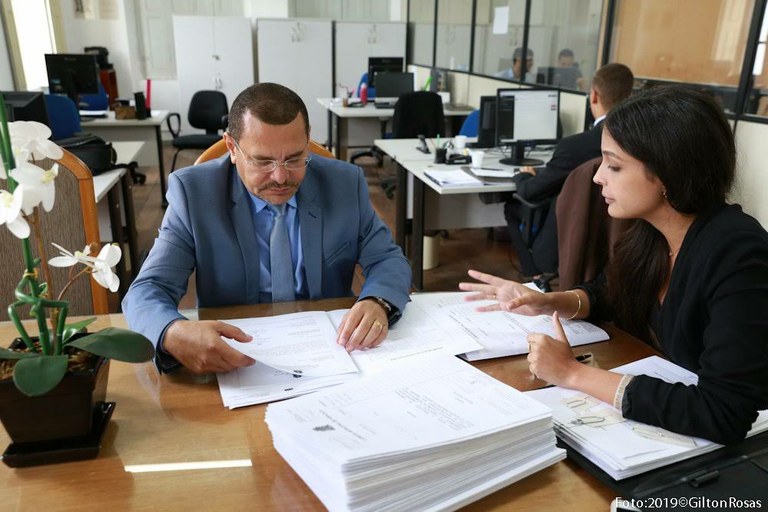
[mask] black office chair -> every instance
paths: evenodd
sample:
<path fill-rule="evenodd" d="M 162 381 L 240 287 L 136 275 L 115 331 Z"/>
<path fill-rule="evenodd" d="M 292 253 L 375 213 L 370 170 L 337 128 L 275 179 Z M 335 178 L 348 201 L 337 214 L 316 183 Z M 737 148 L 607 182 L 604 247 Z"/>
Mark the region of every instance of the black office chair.
<path fill-rule="evenodd" d="M 445 134 L 445 125 L 442 98 L 436 92 L 424 91 L 416 91 L 401 95 L 395 105 L 392 121 L 392 137 L 396 139 L 401 138 L 413 138 L 423 135 L 430 138 Z M 393 198 L 396 185 L 396 176 L 383 180 L 381 185 L 389 199 Z"/>
<path fill-rule="evenodd" d="M 220 91 L 208 90 L 195 92 L 191 100 L 188 111 L 188 120 L 191 126 L 205 130 L 204 134 L 199 133 L 187 135 L 180 135 L 180 115 L 172 112 L 167 119 L 167 125 L 173 137 L 172 144 L 176 151 L 174 155 L 170 171 L 174 172 L 178 155 L 183 150 L 192 149 L 205 150 L 223 137 L 219 130 L 225 129 L 228 113 L 228 105 L 226 95 Z M 172 119 L 175 119 L 176 127 L 173 126 Z"/>

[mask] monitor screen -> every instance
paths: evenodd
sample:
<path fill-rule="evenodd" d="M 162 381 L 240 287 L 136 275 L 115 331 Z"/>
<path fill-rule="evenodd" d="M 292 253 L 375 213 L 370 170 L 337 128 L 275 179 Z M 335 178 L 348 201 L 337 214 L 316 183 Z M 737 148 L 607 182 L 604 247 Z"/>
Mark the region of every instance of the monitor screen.
<path fill-rule="evenodd" d="M 556 142 L 557 138 L 559 115 L 559 90 L 508 89 L 498 89 L 496 107 L 496 134 L 498 146 L 515 145 L 515 152 L 513 157 L 501 160 L 501 163 L 509 165 L 539 165 L 543 163 L 539 160 L 528 159 L 524 157 L 526 143 Z"/>
<path fill-rule="evenodd" d="M 50 94 L 64 94 L 70 97 L 77 105 L 79 95 L 88 94 L 98 94 L 99 70 L 97 62 L 97 56 L 92 54 L 45 54 L 46 64 Z"/>
<path fill-rule="evenodd" d="M 404 61 L 403 57 L 369 57 L 368 62 L 368 87 L 377 87 L 376 82 L 377 74 L 384 73 L 399 73 L 403 71 Z"/>
<path fill-rule="evenodd" d="M 553 142 L 557 140 L 557 130 L 559 114 L 559 91 L 553 90 L 509 89 L 498 89 L 497 94 L 497 142 L 502 145 L 520 141 Z"/>
<path fill-rule="evenodd" d="M 481 96 L 480 103 L 478 123 L 478 147 L 494 147 L 496 144 L 496 96 Z"/>
<path fill-rule="evenodd" d="M 561 88 L 578 89 L 578 80 L 581 76 L 579 69 L 575 67 L 538 67 L 537 82 L 546 84 Z"/>
<path fill-rule="evenodd" d="M 376 96 L 377 100 L 383 100 L 387 98 L 397 99 L 400 95 L 414 91 L 414 73 L 397 73 L 391 72 L 379 75 L 376 90 Z"/>
<path fill-rule="evenodd" d="M 11 91 L 8 92 L 2 92 L 8 121 L 36 121 L 48 125 L 49 121 L 43 92 Z"/>

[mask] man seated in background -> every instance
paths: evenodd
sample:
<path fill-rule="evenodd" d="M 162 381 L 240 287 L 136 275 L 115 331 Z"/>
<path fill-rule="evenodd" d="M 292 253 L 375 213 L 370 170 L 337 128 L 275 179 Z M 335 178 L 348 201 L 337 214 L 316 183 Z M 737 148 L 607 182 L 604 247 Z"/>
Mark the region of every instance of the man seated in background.
<path fill-rule="evenodd" d="M 390 230 L 373 210 L 362 170 L 353 164 L 309 154 L 310 128 L 305 104 L 295 92 L 278 84 L 262 83 L 247 87 L 234 101 L 224 137 L 228 151 L 226 156 L 171 173 L 167 195 L 169 204 L 154 245 L 121 305 L 131 328 L 146 336 L 156 344 L 158 369 L 163 373 L 182 365 L 196 373 L 223 372 L 254 364 L 252 359 L 226 345 L 221 336 L 247 343 L 251 338 L 234 326 L 218 321 L 190 321 L 178 312 L 178 303 L 186 291 L 188 279 L 194 270 L 199 308 L 350 296 L 355 267 L 359 264 L 365 278 L 360 297 L 341 323 L 337 341 L 349 350 L 372 347 L 382 342 L 391 324 L 398 319 L 410 297 L 411 269 L 400 248 L 394 244 Z"/>
<path fill-rule="evenodd" d="M 539 231 L 530 246 L 525 242 L 519 228 L 528 207 L 513 199 L 505 202 L 505 215 L 511 240 L 519 259 L 521 276 L 525 280 L 532 280 L 545 291 L 549 291 L 548 281 L 557 273 L 558 256 L 556 222 L 546 222 L 548 216 L 554 216 L 554 202 L 570 172 L 581 164 L 601 155 L 602 122 L 609 111 L 620 102 L 630 96 L 635 79 L 630 69 L 623 64 L 613 63 L 602 67 L 594 75 L 589 96 L 590 109 L 595 119 L 592 129 L 564 138 L 559 141 L 549 162 L 542 168 L 524 166 L 514 178 L 517 193 L 522 199 L 532 202 L 550 201 L 550 207 L 538 220 Z"/>
<path fill-rule="evenodd" d="M 523 73 L 523 65 L 525 65 L 525 81 L 527 82 L 534 83 L 536 78 L 535 74 L 531 72 L 534 62 L 534 52 L 529 47 L 526 51 L 526 56 L 524 60 L 523 55 L 523 49 L 520 47 L 516 47 L 513 53 L 512 67 L 495 73 L 495 77 L 521 81 Z"/>

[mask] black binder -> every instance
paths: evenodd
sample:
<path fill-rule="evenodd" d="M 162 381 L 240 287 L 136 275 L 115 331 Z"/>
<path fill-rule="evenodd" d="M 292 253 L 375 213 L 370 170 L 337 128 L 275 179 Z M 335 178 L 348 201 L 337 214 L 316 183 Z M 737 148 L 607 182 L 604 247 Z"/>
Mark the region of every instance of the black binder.
<path fill-rule="evenodd" d="M 768 431 L 746 439 L 737 445 L 723 447 L 708 453 L 619 481 L 615 480 L 597 466 L 559 439 L 557 444 L 566 449 L 569 457 L 604 484 L 615 491 L 618 498 L 642 500 L 641 510 L 687 510 L 679 505 L 680 498 L 692 499 L 691 505 L 696 504 L 698 509 L 707 510 L 713 508 L 705 506 L 707 500 L 718 500 L 718 510 L 746 509 L 761 509 L 768 506 Z M 737 503 L 758 500 L 760 504 L 756 508 Z"/>

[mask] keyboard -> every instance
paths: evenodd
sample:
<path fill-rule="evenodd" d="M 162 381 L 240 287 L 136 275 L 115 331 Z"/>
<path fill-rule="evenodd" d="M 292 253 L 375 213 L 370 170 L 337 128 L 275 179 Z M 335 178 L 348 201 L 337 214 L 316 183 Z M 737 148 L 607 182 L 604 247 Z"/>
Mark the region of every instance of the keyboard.
<path fill-rule="evenodd" d="M 447 103 L 443 105 L 446 107 L 445 108 L 449 110 L 460 111 L 470 111 L 474 110 L 472 107 L 466 104 L 452 103 Z"/>
<path fill-rule="evenodd" d="M 392 102 L 374 102 L 374 107 L 378 109 L 393 109 L 396 103 Z"/>

